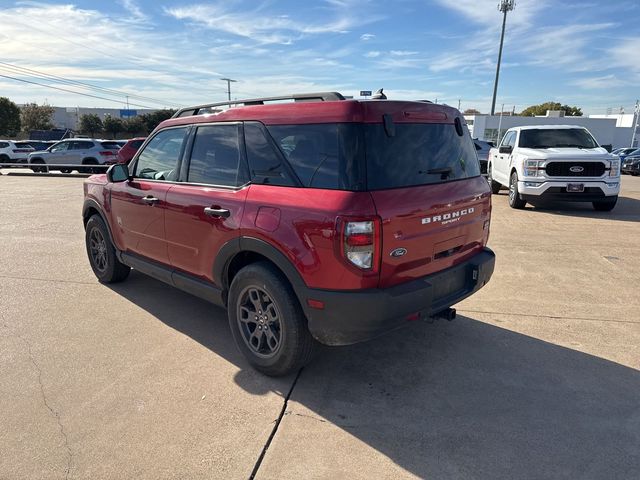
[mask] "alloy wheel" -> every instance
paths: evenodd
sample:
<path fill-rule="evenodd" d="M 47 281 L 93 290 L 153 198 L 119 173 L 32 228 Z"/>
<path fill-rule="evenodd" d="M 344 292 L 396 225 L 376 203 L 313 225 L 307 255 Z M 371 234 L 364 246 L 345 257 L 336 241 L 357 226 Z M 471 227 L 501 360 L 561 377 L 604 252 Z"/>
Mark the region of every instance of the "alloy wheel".
<path fill-rule="evenodd" d="M 107 246 L 104 237 L 98 228 L 94 228 L 91 233 L 90 238 L 90 251 L 92 260 L 95 266 L 100 272 L 104 272 L 107 268 L 108 264 L 107 255 Z"/>
<path fill-rule="evenodd" d="M 264 358 L 273 357 L 278 351 L 282 342 L 282 325 L 280 319 L 280 314 L 276 304 L 266 291 L 259 287 L 249 286 L 242 291 L 239 297 L 237 309 L 237 322 L 243 339 L 245 343 L 253 353 Z"/>

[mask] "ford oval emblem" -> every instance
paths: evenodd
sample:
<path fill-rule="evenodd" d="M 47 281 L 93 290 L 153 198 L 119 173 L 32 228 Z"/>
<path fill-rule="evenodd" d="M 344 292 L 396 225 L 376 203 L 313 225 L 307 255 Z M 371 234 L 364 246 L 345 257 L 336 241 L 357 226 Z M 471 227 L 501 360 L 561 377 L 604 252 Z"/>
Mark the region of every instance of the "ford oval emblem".
<path fill-rule="evenodd" d="M 398 248 L 394 250 L 390 253 L 391 258 L 392 257 L 399 257 L 404 256 L 407 252 L 408 251 L 404 248 Z"/>
<path fill-rule="evenodd" d="M 571 166 L 569 170 L 574 173 L 580 173 L 584 171 L 584 167 L 580 166 Z"/>

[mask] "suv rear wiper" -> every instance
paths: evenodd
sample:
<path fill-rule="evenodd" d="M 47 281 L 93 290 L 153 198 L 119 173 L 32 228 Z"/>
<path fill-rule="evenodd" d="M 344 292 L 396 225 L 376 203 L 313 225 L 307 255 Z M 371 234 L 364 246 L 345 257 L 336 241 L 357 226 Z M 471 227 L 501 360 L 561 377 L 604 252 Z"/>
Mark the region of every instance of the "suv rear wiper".
<path fill-rule="evenodd" d="M 430 175 L 435 174 L 439 174 L 441 175 L 441 179 L 446 179 L 452 172 L 452 168 L 448 167 L 444 167 L 442 168 L 438 168 L 430 169 L 426 171 L 420 171 L 417 173 L 421 174 L 425 174 L 425 173 Z"/>

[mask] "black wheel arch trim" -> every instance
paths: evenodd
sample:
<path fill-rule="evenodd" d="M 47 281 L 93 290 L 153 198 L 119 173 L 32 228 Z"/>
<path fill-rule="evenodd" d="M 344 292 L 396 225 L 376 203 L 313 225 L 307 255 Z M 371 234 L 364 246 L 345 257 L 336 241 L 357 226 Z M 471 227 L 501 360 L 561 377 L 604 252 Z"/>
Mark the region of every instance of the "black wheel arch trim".
<path fill-rule="evenodd" d="M 84 225 L 86 226 L 86 223 L 90 217 L 88 214 L 88 210 L 92 209 L 96 210 L 102 219 L 106 226 L 109 237 L 111 244 L 115 246 L 111 230 L 110 225 L 102 208 L 98 202 L 92 199 L 86 199 L 83 204 L 82 215 Z"/>
<path fill-rule="evenodd" d="M 229 289 L 228 278 L 228 269 L 233 259 L 239 254 L 247 252 L 251 252 L 256 253 L 265 257 L 281 270 L 293 288 L 301 304 L 302 308 L 306 311 L 306 305 L 304 301 L 305 292 L 308 288 L 297 269 L 281 250 L 266 241 L 253 237 L 239 237 L 228 242 L 221 248 L 216 257 L 213 269 L 213 276 L 215 284 L 220 286 L 226 293 Z"/>

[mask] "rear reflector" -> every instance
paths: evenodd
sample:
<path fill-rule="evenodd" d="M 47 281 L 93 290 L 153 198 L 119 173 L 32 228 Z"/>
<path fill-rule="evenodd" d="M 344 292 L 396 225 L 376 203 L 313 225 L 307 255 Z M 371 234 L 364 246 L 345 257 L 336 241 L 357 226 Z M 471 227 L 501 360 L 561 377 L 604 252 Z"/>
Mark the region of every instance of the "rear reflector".
<path fill-rule="evenodd" d="M 311 299 L 307 299 L 307 302 L 308 306 L 312 308 L 321 310 L 324 309 L 324 302 L 317 300 Z"/>

